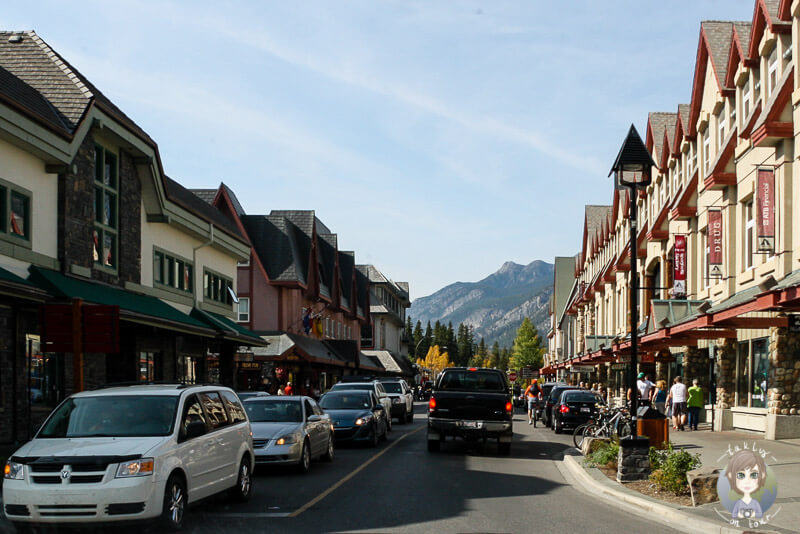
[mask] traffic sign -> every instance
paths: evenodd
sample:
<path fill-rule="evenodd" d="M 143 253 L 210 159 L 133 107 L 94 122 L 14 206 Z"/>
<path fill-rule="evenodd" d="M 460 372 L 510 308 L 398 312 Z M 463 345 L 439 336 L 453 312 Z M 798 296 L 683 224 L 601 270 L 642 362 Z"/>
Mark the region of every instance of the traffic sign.
<path fill-rule="evenodd" d="M 513 371 L 508 374 L 508 378 L 511 382 L 515 382 L 517 377 L 517 373 Z"/>

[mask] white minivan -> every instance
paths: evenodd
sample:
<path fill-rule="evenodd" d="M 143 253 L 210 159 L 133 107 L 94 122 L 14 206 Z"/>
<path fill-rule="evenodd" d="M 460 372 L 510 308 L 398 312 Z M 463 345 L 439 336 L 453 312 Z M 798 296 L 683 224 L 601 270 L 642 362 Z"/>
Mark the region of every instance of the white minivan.
<path fill-rule="evenodd" d="M 170 529 L 181 529 L 187 505 L 225 490 L 237 501 L 247 500 L 251 494 L 254 457 L 251 428 L 246 414 L 234 390 L 219 386 L 169 385 L 137 385 L 81 392 L 68 397 L 50 415 L 34 437 L 9 458 L 4 470 L 3 507 L 7 518 L 20 526 L 31 523 L 100 523 L 150 519 L 159 519 Z"/>

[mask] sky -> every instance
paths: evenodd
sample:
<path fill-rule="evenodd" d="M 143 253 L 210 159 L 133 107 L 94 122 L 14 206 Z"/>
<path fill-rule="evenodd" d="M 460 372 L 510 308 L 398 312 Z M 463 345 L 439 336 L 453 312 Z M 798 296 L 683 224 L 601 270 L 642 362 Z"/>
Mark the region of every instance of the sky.
<path fill-rule="evenodd" d="M 339 250 L 355 250 L 357 263 L 372 263 L 393 280 L 409 282 L 412 301 L 454 282 L 481 280 L 509 260 L 522 264 L 576 254 L 580 250 L 585 204 L 611 204 L 612 182 L 606 175 L 632 122 L 644 138 L 648 111 L 675 112 L 679 103 L 689 103 L 701 20 L 752 20 L 755 0 L 589 1 L 334 0 L 263 1 L 38 0 L 34 2 L 7 2 L 0 11 L 0 29 L 34 30 L 157 141 L 166 173 L 188 188 L 216 188 L 222 181 L 233 189 L 248 214 L 268 213 L 275 209 L 311 209 L 339 238 Z"/>

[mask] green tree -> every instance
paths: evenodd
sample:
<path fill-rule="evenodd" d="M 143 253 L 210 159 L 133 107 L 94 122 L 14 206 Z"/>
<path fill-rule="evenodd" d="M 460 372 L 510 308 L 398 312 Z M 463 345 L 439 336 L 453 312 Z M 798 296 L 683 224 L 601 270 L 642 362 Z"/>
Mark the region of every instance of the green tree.
<path fill-rule="evenodd" d="M 476 367 L 485 366 L 486 360 L 488 356 L 488 352 L 486 346 L 484 338 L 481 339 L 477 346 L 475 353 L 472 358 L 470 365 Z"/>
<path fill-rule="evenodd" d="M 514 341 L 509 365 L 513 368 L 519 370 L 526 366 L 530 366 L 535 369 L 542 366 L 544 349 L 540 336 L 528 317 L 525 317 L 517 331 L 517 335 Z"/>
<path fill-rule="evenodd" d="M 498 368 L 502 370 L 508 370 L 510 362 L 510 352 L 507 347 L 503 347 L 500 352 L 500 355 L 498 364 Z"/>
<path fill-rule="evenodd" d="M 412 337 L 413 347 L 410 348 L 413 352 L 413 360 L 416 360 L 420 354 L 424 354 L 420 350 L 424 336 L 421 325 L 421 321 L 418 320 L 414 328 Z"/>

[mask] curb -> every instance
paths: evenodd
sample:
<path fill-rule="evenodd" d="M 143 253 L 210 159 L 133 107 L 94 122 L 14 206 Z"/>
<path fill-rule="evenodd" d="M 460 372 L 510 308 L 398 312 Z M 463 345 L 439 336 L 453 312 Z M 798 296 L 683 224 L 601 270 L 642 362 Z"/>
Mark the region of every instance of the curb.
<path fill-rule="evenodd" d="M 744 530 L 727 525 L 709 521 L 684 512 L 673 507 L 621 491 L 609 485 L 605 485 L 592 477 L 586 471 L 572 455 L 565 454 L 562 463 L 568 472 L 581 483 L 584 488 L 588 489 L 591 495 L 616 504 L 623 502 L 633 506 L 638 514 L 644 518 L 651 519 L 656 516 L 669 520 L 671 526 L 675 528 L 682 527 L 690 532 L 729 534 L 741 534 Z M 776 531 L 759 530 L 759 533 L 768 534 L 774 533 Z"/>

